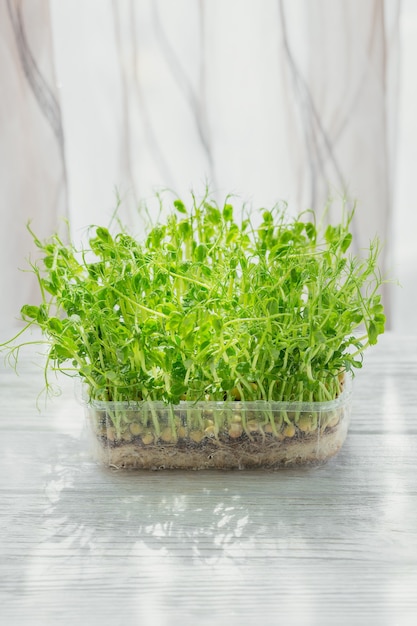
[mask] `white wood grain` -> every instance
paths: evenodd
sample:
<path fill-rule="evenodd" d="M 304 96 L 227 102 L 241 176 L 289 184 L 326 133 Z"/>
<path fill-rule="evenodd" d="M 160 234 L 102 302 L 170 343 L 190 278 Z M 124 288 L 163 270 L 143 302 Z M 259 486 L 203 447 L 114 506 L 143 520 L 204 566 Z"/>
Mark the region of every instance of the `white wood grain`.
<path fill-rule="evenodd" d="M 0 548 L 0 622 L 6 624 L 54 625 L 73 624 L 174 626 L 178 624 L 217 625 L 350 625 L 415 626 L 417 615 L 417 339 L 386 334 L 366 356 L 364 367 L 355 380 L 351 428 L 345 445 L 337 457 L 321 467 L 267 472 L 132 472 L 107 470 L 90 461 L 83 433 L 84 414 L 74 398 L 72 381 L 64 379 L 62 395 L 38 412 L 34 402 L 43 382 L 39 358 L 31 351 L 24 353 L 19 378 L 9 369 L 0 369 Z"/>

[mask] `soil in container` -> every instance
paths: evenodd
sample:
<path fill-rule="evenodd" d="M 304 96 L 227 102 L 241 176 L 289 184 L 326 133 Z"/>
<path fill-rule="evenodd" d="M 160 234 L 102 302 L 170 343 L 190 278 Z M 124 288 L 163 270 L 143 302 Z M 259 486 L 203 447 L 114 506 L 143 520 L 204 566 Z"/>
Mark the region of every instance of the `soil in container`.
<path fill-rule="evenodd" d="M 284 409 L 273 403 L 267 407 L 262 403 L 201 403 L 197 406 L 190 403 L 171 407 L 158 403 L 144 403 L 140 406 L 111 403 L 107 408 L 103 402 L 87 407 L 89 420 L 93 436 L 95 457 L 102 463 L 119 468 L 156 469 L 229 469 L 264 468 L 271 469 L 287 466 L 323 462 L 337 453 L 346 438 L 350 411 L 348 394 L 344 393 L 337 400 L 328 403 L 286 404 Z"/>

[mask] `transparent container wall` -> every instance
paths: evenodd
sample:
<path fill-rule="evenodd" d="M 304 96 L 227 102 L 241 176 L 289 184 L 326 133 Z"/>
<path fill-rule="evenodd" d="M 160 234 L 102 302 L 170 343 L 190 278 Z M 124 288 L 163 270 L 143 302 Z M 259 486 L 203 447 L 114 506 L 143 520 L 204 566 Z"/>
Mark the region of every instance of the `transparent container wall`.
<path fill-rule="evenodd" d="M 336 454 L 346 438 L 350 415 L 350 384 L 336 400 L 322 403 L 244 402 L 184 402 L 174 406 L 160 402 L 116 403 L 92 402 L 86 406 L 87 417 L 93 444 L 93 453 L 96 459 L 109 466 L 120 468 L 164 469 L 220 469 L 271 468 L 320 462 L 324 461 Z"/>

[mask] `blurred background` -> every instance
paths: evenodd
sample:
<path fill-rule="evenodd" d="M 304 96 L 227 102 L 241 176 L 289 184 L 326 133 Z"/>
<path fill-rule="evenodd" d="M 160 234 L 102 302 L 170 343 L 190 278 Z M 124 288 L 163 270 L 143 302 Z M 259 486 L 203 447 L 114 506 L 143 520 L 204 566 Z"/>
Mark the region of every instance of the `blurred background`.
<path fill-rule="evenodd" d="M 339 219 L 343 195 L 357 205 L 353 227 L 357 253 L 377 234 L 384 245 L 380 264 L 384 275 L 402 283 L 385 287 L 384 298 L 390 328 L 402 333 L 415 334 L 414 311 L 417 305 L 417 207 L 414 180 L 417 174 L 417 85 L 414 74 L 417 57 L 417 4 L 416 0 L 201 0 L 0 0 L 0 220 L 0 292 L 2 296 L 0 327 L 16 326 L 21 305 L 38 301 L 34 276 L 24 271 L 34 248 L 26 228 L 27 220 L 41 239 L 62 228 L 64 219 L 69 217 L 73 240 L 82 241 L 89 223 L 107 224 L 116 204 L 115 188 L 122 198 L 121 217 L 139 233 L 144 230 L 138 201 L 151 200 L 156 190 L 168 187 L 186 198 L 190 190 L 202 192 L 207 182 L 219 203 L 230 192 L 257 206 L 270 206 L 285 199 L 292 214 L 311 207 L 320 213 L 331 199 L 330 220 Z"/>

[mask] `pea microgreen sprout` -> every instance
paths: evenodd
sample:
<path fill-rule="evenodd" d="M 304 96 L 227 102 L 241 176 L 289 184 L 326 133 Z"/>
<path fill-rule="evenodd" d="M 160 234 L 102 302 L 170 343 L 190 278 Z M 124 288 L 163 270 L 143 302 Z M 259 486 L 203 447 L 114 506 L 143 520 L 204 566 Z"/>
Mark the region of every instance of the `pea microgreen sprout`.
<path fill-rule="evenodd" d="M 262 211 L 257 227 L 246 214 L 238 218 L 229 198 L 219 207 L 206 193 L 200 201 L 193 195 L 190 207 L 177 198 L 167 219 L 150 227 L 145 240 L 138 240 L 122 227 L 115 234 L 103 226 L 91 227 L 88 249 L 79 251 L 72 242 L 66 243 L 57 235 L 42 243 L 29 228 L 43 259 L 31 267 L 38 280 L 41 305 L 24 305 L 20 313 L 27 326 L 2 347 L 17 356 L 24 331 L 35 325 L 40 328 L 48 348 L 45 377 L 51 368 L 82 379 L 91 402 L 142 403 L 146 410 L 135 427 L 131 423 L 139 408 L 123 414 L 114 409 L 112 422 L 116 438 L 141 436 L 143 442 L 180 442 L 188 433 L 196 444 L 208 436 L 215 443 L 227 432 L 230 439 L 294 436 L 297 431 L 307 433 L 320 427 L 320 418 L 303 413 L 302 405 L 289 413 L 285 408 L 278 414 L 271 408 L 275 402 L 318 403 L 333 401 L 341 394 L 345 374 L 361 367 L 363 353 L 384 331 L 385 319 L 379 291 L 382 281 L 377 265 L 379 246 L 377 239 L 371 243 L 365 259 L 350 255 L 352 213 L 346 213 L 339 225 L 319 226 L 312 212 L 290 217 L 278 207 Z M 216 411 L 212 414 L 194 410 L 202 402 L 240 403 L 266 402 L 265 409 L 241 407 L 238 411 Z M 167 423 L 162 424 L 155 402 L 169 408 Z M 188 403 L 186 411 L 178 411 L 182 401 Z"/>

